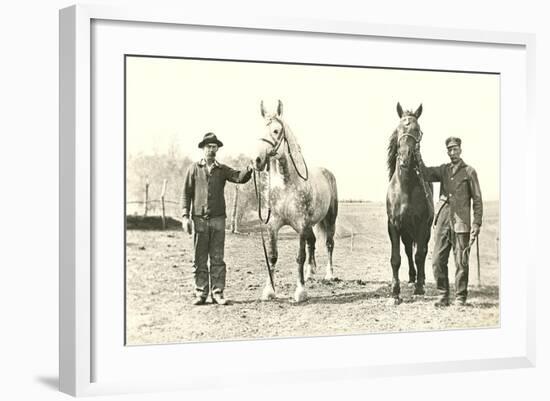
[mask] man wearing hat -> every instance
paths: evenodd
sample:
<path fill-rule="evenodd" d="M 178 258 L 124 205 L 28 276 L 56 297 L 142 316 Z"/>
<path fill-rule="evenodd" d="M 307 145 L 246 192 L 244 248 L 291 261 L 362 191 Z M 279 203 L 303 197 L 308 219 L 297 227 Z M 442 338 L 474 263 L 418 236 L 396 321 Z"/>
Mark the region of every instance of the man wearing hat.
<path fill-rule="evenodd" d="M 435 228 L 435 243 L 433 253 L 433 269 L 439 295 L 439 299 L 435 305 L 439 307 L 449 306 L 449 290 L 448 261 L 450 250 L 453 249 L 456 271 L 455 277 L 456 301 L 457 305 L 465 305 L 468 294 L 469 253 L 470 239 L 475 240 L 479 233 L 482 222 L 483 207 L 480 187 L 475 169 L 465 163 L 461 157 L 461 139 L 456 137 L 448 137 L 445 142 L 447 153 L 451 162 L 437 167 L 427 167 L 423 164 L 418 147 L 416 157 L 424 179 L 431 182 L 440 182 L 440 200 L 436 209 Z M 473 209 L 473 222 L 471 222 L 471 205 Z"/>
<path fill-rule="evenodd" d="M 204 151 L 204 157 L 198 162 L 193 163 L 189 168 L 185 178 L 182 199 L 182 224 L 185 231 L 192 234 L 192 219 L 194 227 L 194 265 L 195 295 L 193 305 L 201 305 L 205 303 L 209 293 L 209 274 L 207 264 L 210 257 L 210 275 L 212 298 L 213 302 L 222 305 L 228 303 L 223 295 L 226 278 L 226 265 L 224 261 L 224 252 L 226 209 L 224 194 L 225 181 L 236 183 L 245 183 L 250 180 L 252 172 L 251 165 L 242 171 L 235 170 L 216 161 L 216 153 L 223 144 L 214 133 L 207 133 L 198 145 Z"/>

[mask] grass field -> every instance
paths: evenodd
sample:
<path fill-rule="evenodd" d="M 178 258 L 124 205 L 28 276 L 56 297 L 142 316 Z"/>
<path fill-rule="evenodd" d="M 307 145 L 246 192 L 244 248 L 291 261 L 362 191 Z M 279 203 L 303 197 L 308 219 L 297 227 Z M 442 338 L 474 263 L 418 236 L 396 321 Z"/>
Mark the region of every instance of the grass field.
<path fill-rule="evenodd" d="M 231 301 L 229 306 L 212 305 L 191 306 L 193 291 L 192 268 L 192 239 L 180 230 L 166 231 L 127 230 L 127 341 L 129 345 L 260 338 L 330 335 L 491 327 L 499 326 L 499 276 L 498 253 L 499 217 L 498 202 L 484 203 L 484 221 L 480 238 L 481 286 L 477 286 L 477 262 L 473 249 L 470 259 L 470 280 L 468 305 L 440 309 L 433 306 L 436 298 L 431 261 L 431 247 L 426 263 L 426 296 L 412 296 L 413 288 L 407 287 L 408 267 L 403 249 L 401 271 L 403 304 L 395 307 L 390 301 L 391 266 L 389 262 L 390 244 L 386 229 L 385 206 L 380 203 L 340 203 L 334 258 L 336 281 L 323 282 L 326 253 L 322 241 L 318 241 L 317 254 L 318 272 L 307 285 L 309 300 L 298 305 L 291 300 L 296 282 L 296 258 L 298 247 L 296 234 L 284 227 L 279 244 L 279 260 L 275 274 L 277 299 L 267 302 L 258 301 L 266 276 L 259 231 L 250 229 L 238 234 L 226 234 L 227 287 L 224 295 Z M 450 255 L 449 270 L 452 285 L 455 267 Z"/>

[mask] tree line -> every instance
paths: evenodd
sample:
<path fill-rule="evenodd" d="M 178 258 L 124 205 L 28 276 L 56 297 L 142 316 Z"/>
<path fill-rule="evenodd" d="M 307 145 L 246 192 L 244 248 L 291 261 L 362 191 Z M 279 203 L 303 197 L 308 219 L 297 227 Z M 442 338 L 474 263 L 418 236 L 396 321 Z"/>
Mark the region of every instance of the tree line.
<path fill-rule="evenodd" d="M 181 215 L 181 200 L 184 180 L 186 172 L 193 161 L 190 157 L 181 153 L 174 145 L 165 153 L 128 155 L 126 162 L 126 215 L 143 215 L 145 210 L 145 190 L 147 186 L 148 198 L 147 209 L 149 215 L 161 215 L 160 197 L 164 180 L 168 181 L 165 189 L 166 215 L 179 219 Z M 228 215 L 227 224 L 232 226 L 232 229 L 237 230 L 239 226 L 246 223 L 254 218 L 257 205 L 253 179 L 241 186 L 227 182 L 225 189 L 226 206 Z M 237 169 L 244 169 L 249 163 L 249 158 L 242 155 L 219 158 L 220 162 Z M 265 180 L 262 175 L 259 185 L 263 187 Z"/>

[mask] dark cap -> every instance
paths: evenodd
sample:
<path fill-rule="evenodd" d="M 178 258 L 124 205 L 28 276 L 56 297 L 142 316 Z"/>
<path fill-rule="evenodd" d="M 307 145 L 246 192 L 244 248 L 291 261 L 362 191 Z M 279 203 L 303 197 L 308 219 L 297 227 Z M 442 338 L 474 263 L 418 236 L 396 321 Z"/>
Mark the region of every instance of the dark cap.
<path fill-rule="evenodd" d="M 461 139 L 457 137 L 450 137 L 446 139 L 445 144 L 447 148 L 448 148 L 452 146 L 457 146 L 461 147 Z"/>
<path fill-rule="evenodd" d="M 223 143 L 219 140 L 218 139 L 214 133 L 210 132 L 206 134 L 205 134 L 203 139 L 198 145 L 199 148 L 203 148 L 206 144 L 213 143 L 217 144 L 219 146 L 217 147 L 222 147 Z"/>

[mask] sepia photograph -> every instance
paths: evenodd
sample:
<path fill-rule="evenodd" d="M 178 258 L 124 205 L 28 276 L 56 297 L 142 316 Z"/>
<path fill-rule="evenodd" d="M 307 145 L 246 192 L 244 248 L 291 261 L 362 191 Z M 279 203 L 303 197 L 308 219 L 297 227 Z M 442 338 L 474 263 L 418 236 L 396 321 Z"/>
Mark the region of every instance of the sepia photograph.
<path fill-rule="evenodd" d="M 445 330 L 495 328 L 500 326 L 500 74 L 491 72 L 400 69 L 361 65 L 330 65 L 126 55 L 124 64 L 125 182 L 125 342 L 126 346 L 163 344 Z"/>

